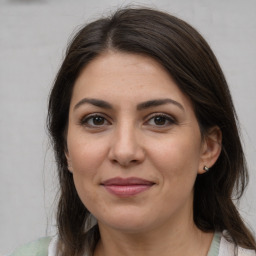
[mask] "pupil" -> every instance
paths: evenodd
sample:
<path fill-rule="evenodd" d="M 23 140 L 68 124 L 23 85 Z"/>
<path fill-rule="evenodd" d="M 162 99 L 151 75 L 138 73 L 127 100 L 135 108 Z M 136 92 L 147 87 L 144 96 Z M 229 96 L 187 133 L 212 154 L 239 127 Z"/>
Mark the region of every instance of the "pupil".
<path fill-rule="evenodd" d="M 98 117 L 94 117 L 93 121 L 94 125 L 100 125 L 104 124 L 104 119 L 102 117 L 96 116 Z"/>
<path fill-rule="evenodd" d="M 158 116 L 154 118 L 156 119 L 154 120 L 155 122 L 155 124 L 160 125 L 164 125 L 166 120 L 165 117 Z"/>

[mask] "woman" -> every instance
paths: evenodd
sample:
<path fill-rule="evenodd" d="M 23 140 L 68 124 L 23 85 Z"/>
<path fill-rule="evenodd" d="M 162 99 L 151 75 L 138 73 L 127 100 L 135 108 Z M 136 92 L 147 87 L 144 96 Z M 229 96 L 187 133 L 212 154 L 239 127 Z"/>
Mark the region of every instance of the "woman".
<path fill-rule="evenodd" d="M 217 61 L 208 45 L 198 32 L 185 22 L 170 15 L 155 10 L 130 8 L 117 11 L 113 16 L 95 21 L 86 26 L 79 31 L 68 48 L 65 59 L 60 69 L 50 96 L 49 105 L 48 125 L 54 148 L 58 167 L 60 187 L 60 194 L 57 217 L 58 229 L 58 237 L 51 239 L 47 238 L 26 247 L 26 253 L 35 250 L 42 255 L 60 255 L 64 256 L 99 255 L 195 255 L 199 256 L 228 255 L 255 255 L 256 245 L 254 238 L 243 222 L 231 198 L 240 198 L 247 183 L 248 176 L 236 122 L 236 115 L 226 81 Z M 21 255 L 21 251 L 17 251 L 15 255 Z"/>

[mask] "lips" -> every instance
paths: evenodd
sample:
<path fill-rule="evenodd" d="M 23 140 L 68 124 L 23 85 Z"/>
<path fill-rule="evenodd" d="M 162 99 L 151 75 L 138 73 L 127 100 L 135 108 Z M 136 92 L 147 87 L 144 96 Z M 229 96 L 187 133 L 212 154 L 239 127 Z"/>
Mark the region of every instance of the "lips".
<path fill-rule="evenodd" d="M 149 189 L 155 184 L 154 182 L 143 179 L 137 178 L 136 177 L 124 178 L 117 177 L 115 178 L 109 179 L 105 181 L 101 184 L 110 193 L 120 197 L 127 197 L 134 196 L 145 191 Z"/>

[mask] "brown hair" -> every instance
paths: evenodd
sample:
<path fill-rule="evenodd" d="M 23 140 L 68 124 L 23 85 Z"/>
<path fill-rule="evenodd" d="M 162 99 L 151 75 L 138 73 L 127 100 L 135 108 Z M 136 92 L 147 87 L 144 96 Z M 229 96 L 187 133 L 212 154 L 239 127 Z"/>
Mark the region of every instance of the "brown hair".
<path fill-rule="evenodd" d="M 237 118 L 228 87 L 221 69 L 212 51 L 207 43 L 197 31 L 185 22 L 171 15 L 155 10 L 143 8 L 127 8 L 119 10 L 109 17 L 100 19 L 85 26 L 78 32 L 68 47 L 64 61 L 57 75 L 56 80 L 49 99 L 48 125 L 54 148 L 58 169 L 60 188 L 60 194 L 57 217 L 57 221 L 60 239 L 61 255 L 66 256 L 82 255 L 85 250 L 91 254 L 100 236 L 97 224 L 89 232 L 84 232 L 85 224 L 90 214 L 79 198 L 75 188 L 72 175 L 68 170 L 65 155 L 66 142 L 65 133 L 68 120 L 69 106 L 75 81 L 83 68 L 98 55 L 109 49 L 113 49 L 123 52 L 142 54 L 149 56 L 161 63 L 174 79 L 182 92 L 190 98 L 203 136 L 205 135 L 210 127 L 217 126 L 221 129 L 223 138 L 222 145 L 222 151 L 215 165 L 206 174 L 198 175 L 195 183 L 194 196 L 194 221 L 198 228 L 204 231 L 220 231 L 227 230 L 235 244 L 247 248 L 256 249 L 255 241 L 252 235 L 243 222 L 233 202 L 232 198 L 240 199 L 247 184 L 248 176 L 242 147 L 237 126 Z"/>

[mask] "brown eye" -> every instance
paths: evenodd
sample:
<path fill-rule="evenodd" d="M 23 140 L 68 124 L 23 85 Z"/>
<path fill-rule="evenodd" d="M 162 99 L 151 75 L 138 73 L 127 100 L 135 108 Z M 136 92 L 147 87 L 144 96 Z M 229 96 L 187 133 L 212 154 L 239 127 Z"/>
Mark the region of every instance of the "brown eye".
<path fill-rule="evenodd" d="M 148 121 L 146 123 L 151 126 L 160 127 L 167 127 L 171 125 L 175 124 L 175 120 L 170 116 L 166 114 L 155 114 L 155 115 L 148 119 Z"/>
<path fill-rule="evenodd" d="M 96 128 L 101 127 L 107 125 L 109 125 L 110 124 L 108 120 L 104 117 L 99 115 L 90 115 L 86 117 L 81 120 L 81 125 L 91 128 Z"/>
<path fill-rule="evenodd" d="M 100 116 L 97 116 L 93 117 L 91 121 L 93 124 L 94 125 L 103 125 L 105 121 L 106 120 L 102 117 Z"/>
<path fill-rule="evenodd" d="M 167 120 L 166 119 L 164 116 L 157 116 L 155 117 L 154 118 L 154 122 L 156 125 L 160 125 L 161 127 L 161 125 L 165 125 Z"/>

